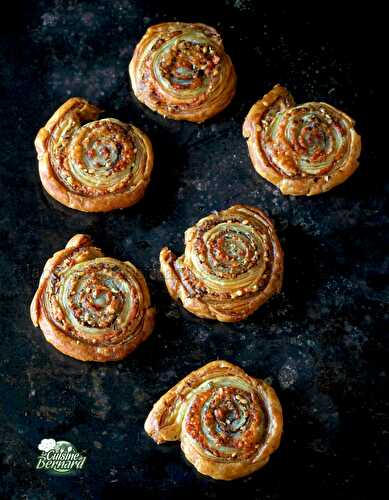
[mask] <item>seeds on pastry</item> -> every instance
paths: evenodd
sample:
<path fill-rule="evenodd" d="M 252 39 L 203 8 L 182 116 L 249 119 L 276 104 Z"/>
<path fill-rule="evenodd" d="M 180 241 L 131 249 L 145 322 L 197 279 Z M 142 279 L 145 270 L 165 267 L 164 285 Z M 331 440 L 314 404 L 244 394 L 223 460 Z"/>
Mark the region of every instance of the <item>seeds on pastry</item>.
<path fill-rule="evenodd" d="M 151 334 L 154 324 L 155 309 L 151 307 L 148 288 L 142 273 L 132 264 L 104 256 L 101 250 L 93 246 L 89 236 L 79 234 L 72 237 L 64 249 L 57 252 L 46 264 L 38 288 L 31 305 L 31 317 L 35 326 L 40 327 L 47 341 L 63 353 L 80 360 L 102 362 L 122 359 L 132 351 Z"/>
<path fill-rule="evenodd" d="M 197 316 L 227 322 L 236 322 L 244 319 L 255 311 L 274 294 L 280 291 L 283 274 L 283 253 L 272 223 L 266 215 L 258 208 L 242 205 L 235 205 L 226 210 L 214 213 L 200 220 L 194 227 L 186 231 L 185 245 L 185 254 L 177 258 L 166 246 L 160 253 L 161 270 L 169 292 L 173 299 L 182 301 L 184 307 Z"/>
<path fill-rule="evenodd" d="M 150 27 L 137 46 L 129 67 L 131 82 L 135 96 L 148 107 L 166 117 L 174 119 L 201 122 L 222 111 L 230 102 L 235 92 L 236 76 L 234 68 L 229 57 L 225 52 L 221 38 L 215 29 L 204 24 L 195 23 L 167 22 Z"/>
<path fill-rule="evenodd" d="M 345 181 L 357 168 L 361 147 L 361 140 L 354 128 L 354 122 L 349 116 L 328 104 L 317 102 L 295 105 L 292 97 L 287 90 L 277 84 L 271 91 L 253 105 L 245 120 L 243 127 L 243 134 L 247 141 L 250 156 L 254 167 L 260 175 L 278 187 L 284 195 L 314 195 L 324 192 Z"/>
<path fill-rule="evenodd" d="M 35 145 L 39 162 L 39 171 L 42 184 L 46 191 L 59 202 L 71 208 L 87 212 L 102 212 L 130 206 L 138 202 L 143 196 L 150 179 L 153 163 L 153 153 L 151 144 L 147 136 L 140 130 L 134 126 L 112 118 L 97 120 L 101 110 L 80 98 L 71 98 L 62 105 L 39 132 L 35 141 Z"/>
<path fill-rule="evenodd" d="M 265 465 L 272 454 L 279 446 L 283 427 L 282 409 L 279 401 L 273 389 L 263 381 L 249 376 L 240 368 L 225 361 L 214 361 L 191 373 L 159 399 L 150 412 L 145 423 L 145 431 L 159 444 L 170 441 L 181 440 L 181 447 L 187 459 L 201 473 L 216 479 L 231 480 L 251 474 Z"/>

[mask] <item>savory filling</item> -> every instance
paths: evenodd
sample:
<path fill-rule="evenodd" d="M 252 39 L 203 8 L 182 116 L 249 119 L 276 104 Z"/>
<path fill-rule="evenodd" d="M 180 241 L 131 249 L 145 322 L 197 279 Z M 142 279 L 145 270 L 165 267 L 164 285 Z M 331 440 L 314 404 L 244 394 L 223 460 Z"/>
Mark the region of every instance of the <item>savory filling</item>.
<path fill-rule="evenodd" d="M 160 71 L 162 76 L 170 83 L 171 87 L 177 90 L 194 90 L 204 86 L 204 82 L 212 75 L 217 75 L 218 71 L 217 67 L 221 58 L 217 55 L 212 47 L 203 43 L 197 43 L 186 40 L 182 40 L 175 44 L 163 55 L 160 64 Z"/>
<path fill-rule="evenodd" d="M 267 417 L 257 395 L 248 389 L 227 385 L 219 387 L 212 387 L 195 396 L 188 410 L 185 422 L 186 429 L 189 434 L 208 455 L 229 460 L 250 458 L 259 449 L 265 438 L 267 426 Z"/>
<path fill-rule="evenodd" d="M 269 235 L 266 229 L 252 221 L 233 218 L 207 223 L 197 228 L 191 254 L 179 258 L 175 263 L 175 270 L 189 294 L 199 297 L 209 294 L 222 299 L 246 296 L 257 292 L 265 287 L 271 275 L 272 257 L 272 248 Z"/>
<path fill-rule="evenodd" d="M 129 336 L 135 335 L 143 320 L 141 305 L 141 297 L 142 293 L 138 283 L 132 275 L 126 265 L 114 259 L 102 257 L 94 258 L 93 252 L 88 258 L 88 249 L 81 249 L 64 259 L 53 272 L 48 283 L 44 296 L 44 305 L 48 316 L 61 330 L 87 342 L 119 342 L 128 340 Z"/>
<path fill-rule="evenodd" d="M 265 116 L 262 122 L 264 126 L 261 133 L 261 144 L 266 157 L 275 169 L 287 176 L 323 176 L 342 165 L 347 157 L 350 140 L 349 130 L 346 122 L 343 118 L 336 115 L 329 107 L 319 103 L 310 103 L 274 113 L 269 112 L 271 119 Z"/>
<path fill-rule="evenodd" d="M 50 161 L 59 180 L 72 192 L 85 196 L 99 196 L 110 193 L 118 193 L 130 188 L 141 174 L 142 165 L 144 161 L 143 145 L 131 127 L 113 119 L 105 119 L 88 123 L 82 126 L 75 120 L 71 113 L 58 123 L 51 135 L 49 145 Z"/>

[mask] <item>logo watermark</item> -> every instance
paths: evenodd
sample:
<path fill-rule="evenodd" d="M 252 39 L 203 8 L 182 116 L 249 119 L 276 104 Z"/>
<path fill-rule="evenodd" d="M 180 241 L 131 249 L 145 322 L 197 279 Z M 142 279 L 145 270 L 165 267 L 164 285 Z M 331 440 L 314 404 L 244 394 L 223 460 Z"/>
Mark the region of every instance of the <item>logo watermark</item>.
<path fill-rule="evenodd" d="M 84 468 L 86 460 L 86 455 L 81 452 L 78 452 L 74 445 L 66 441 L 57 441 L 53 439 L 42 439 L 41 443 L 37 446 L 41 453 L 38 457 L 36 467 L 37 470 L 42 470 L 50 475 L 61 476 L 66 476 L 75 475 L 81 471 Z"/>

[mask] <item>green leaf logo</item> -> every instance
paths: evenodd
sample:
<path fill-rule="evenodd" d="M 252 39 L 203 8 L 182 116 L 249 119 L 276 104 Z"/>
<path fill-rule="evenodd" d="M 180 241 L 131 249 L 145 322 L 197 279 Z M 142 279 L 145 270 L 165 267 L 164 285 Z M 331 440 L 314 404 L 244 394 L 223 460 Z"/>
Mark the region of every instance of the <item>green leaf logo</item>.
<path fill-rule="evenodd" d="M 57 441 L 48 437 L 47 439 L 42 439 L 37 448 L 42 452 L 38 457 L 36 468 L 38 470 L 42 470 L 48 474 L 58 476 L 75 475 L 81 471 L 84 467 L 86 462 L 86 455 L 77 451 L 76 447 L 72 443 L 65 441 Z"/>

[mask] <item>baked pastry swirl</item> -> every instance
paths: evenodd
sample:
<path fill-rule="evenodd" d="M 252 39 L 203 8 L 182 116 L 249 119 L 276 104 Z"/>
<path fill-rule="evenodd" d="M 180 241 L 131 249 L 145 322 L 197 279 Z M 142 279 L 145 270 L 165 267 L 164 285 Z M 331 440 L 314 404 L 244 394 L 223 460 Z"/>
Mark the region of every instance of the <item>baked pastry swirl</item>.
<path fill-rule="evenodd" d="M 130 206 L 138 202 L 143 196 L 150 179 L 153 163 L 153 153 L 151 144 L 147 136 L 140 130 L 134 126 L 112 118 L 96 120 L 102 110 L 80 98 L 71 98 L 62 105 L 39 132 L 35 141 L 35 145 L 38 157 L 40 178 L 44 188 L 57 201 L 71 208 L 86 212 L 103 212 Z"/>
<path fill-rule="evenodd" d="M 140 271 L 130 262 L 122 262 L 112 258 L 105 257 L 100 249 L 93 246 L 89 236 L 78 234 L 71 238 L 64 249 L 57 252 L 46 263 L 38 288 L 31 305 L 31 317 L 35 326 L 40 327 L 47 341 L 64 354 L 83 361 L 96 361 L 103 362 L 123 359 L 151 334 L 154 324 L 155 310 L 151 307 L 149 292 L 144 278 Z"/>
<path fill-rule="evenodd" d="M 185 254 L 177 258 L 167 247 L 163 248 L 160 254 L 161 271 L 164 276 L 168 290 L 173 299 L 180 299 L 187 310 L 202 318 L 216 319 L 222 322 L 236 322 L 244 319 L 255 311 L 274 294 L 280 291 L 283 274 L 283 253 L 272 223 L 264 213 L 257 208 L 244 205 L 235 205 L 226 210 L 214 213 L 204 218 L 185 232 Z"/>
<path fill-rule="evenodd" d="M 361 146 L 361 140 L 354 128 L 354 122 L 349 116 L 330 105 L 320 102 L 311 102 L 296 106 L 292 97 L 284 87 L 276 85 L 271 91 L 253 105 L 246 118 L 243 127 L 243 134 L 247 141 L 250 156 L 254 167 L 260 175 L 278 187 L 284 195 L 314 195 L 324 192 L 345 181 L 357 169 Z"/>
<path fill-rule="evenodd" d="M 199 472 L 215 479 L 230 480 L 250 474 L 264 466 L 269 460 L 271 454 L 279 447 L 283 425 L 282 408 L 275 392 L 270 386 L 261 380 L 248 376 L 242 369 L 226 361 L 214 361 L 191 373 L 160 398 L 151 411 L 145 423 L 145 431 L 159 444 L 169 441 L 180 440 L 182 449 L 187 459 Z"/>
<path fill-rule="evenodd" d="M 178 120 L 186 120 L 194 122 L 202 122 L 220 112 L 229 104 L 235 93 L 236 81 L 236 74 L 229 56 L 225 53 L 221 37 L 215 29 L 204 24 L 195 23 L 167 22 L 150 27 L 137 46 L 129 67 L 130 79 L 135 96 L 148 107 L 166 117 Z"/>

